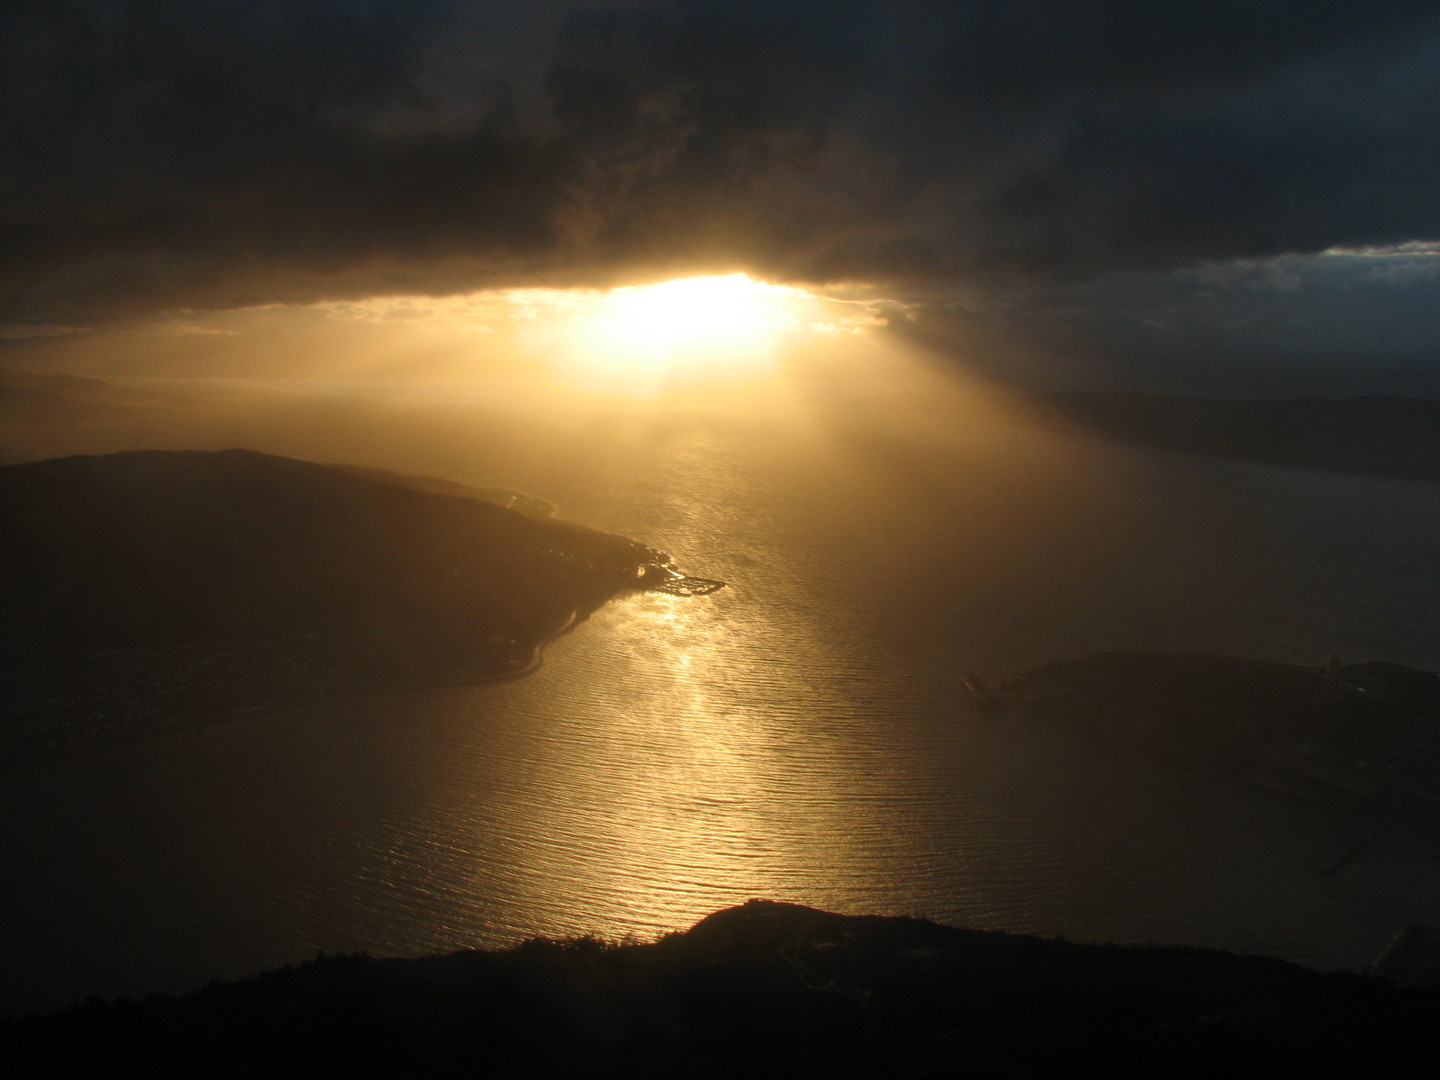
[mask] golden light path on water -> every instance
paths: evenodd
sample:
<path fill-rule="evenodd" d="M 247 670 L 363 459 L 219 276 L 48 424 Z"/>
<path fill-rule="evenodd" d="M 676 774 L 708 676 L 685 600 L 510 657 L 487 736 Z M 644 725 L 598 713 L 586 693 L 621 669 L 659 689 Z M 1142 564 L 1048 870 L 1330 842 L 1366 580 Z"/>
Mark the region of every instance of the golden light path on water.
<path fill-rule="evenodd" d="M 689 366 L 666 372 L 658 401 L 646 394 L 630 407 L 611 400 L 587 470 L 587 520 L 643 522 L 647 540 L 667 545 L 697 573 L 718 573 L 732 582 L 723 593 L 697 600 L 649 593 L 619 599 L 554 647 L 547 667 L 521 684 L 477 695 L 477 707 L 496 695 L 545 703 L 545 715 L 520 705 L 521 726 L 500 737 L 483 724 L 475 759 L 494 757 L 498 740 L 524 768 L 482 785 L 493 793 L 482 822 L 473 821 L 468 779 L 458 791 L 449 836 L 473 835 L 475 851 L 486 851 L 490 819 L 507 822 L 503 858 L 487 851 L 455 891 L 482 898 L 493 927 L 499 909 L 517 933 L 650 935 L 692 922 L 717 906 L 759 895 L 856 909 L 897 903 L 894 838 L 915 831 L 901 760 L 886 756 L 893 743 L 856 699 L 854 680 L 880 674 L 886 658 L 860 655 L 870 644 L 846 628 L 845 589 L 796 575 L 787 563 L 802 545 L 792 534 L 847 508 L 814 500 L 837 473 L 855 476 L 869 466 L 846 460 L 816 395 L 846 369 L 847 394 L 861 394 L 884 413 L 887 387 L 903 386 L 902 400 L 940 390 L 911 365 L 875 364 L 876 342 L 858 352 L 827 345 L 823 360 L 792 350 L 756 364 L 753 336 L 729 337 L 735 319 L 726 318 L 724 333 L 642 361 L 653 372 L 664 363 Z M 589 361 L 625 371 L 635 358 L 609 355 Z M 984 439 L 988 421 L 977 413 L 969 439 Z M 938 434 L 916 415 L 909 424 L 924 439 Z M 878 492 L 890 485 L 879 476 L 863 485 Z M 755 291 L 769 305 L 776 294 Z"/>
<path fill-rule="evenodd" d="M 783 710 L 762 710 L 717 695 L 714 672 L 704 676 L 696 669 L 721 662 L 733 652 L 712 639 L 723 635 L 679 624 L 697 617 L 674 610 L 682 601 L 652 598 L 628 605 L 634 631 L 672 635 L 643 670 L 632 670 L 625 682 L 634 691 L 619 700 L 596 701 L 586 713 L 587 766 L 577 770 L 570 755 L 562 752 L 536 764 L 535 788 L 565 794 L 536 807 L 528 840 L 509 869 L 523 885 L 521 908 L 564 912 L 573 932 L 620 931 L 644 934 L 689 923 L 716 904 L 716 898 L 737 899 L 807 892 L 816 868 L 856 865 L 853 823 L 846 820 L 857 785 L 841 763 L 824 754 L 812 755 L 803 791 L 789 774 L 801 735 Z M 752 679 L 755 673 L 732 669 L 725 679 Z M 587 918 L 603 925 L 580 931 L 579 923 Z"/>
<path fill-rule="evenodd" d="M 417 818 L 406 811 L 400 854 L 372 869 L 380 884 L 423 879 L 400 890 L 426 910 L 395 951 L 431 948 L 436 926 L 453 927 L 453 942 L 512 939 L 535 933 L 649 937 L 755 895 L 855 911 L 918 912 L 973 926 L 1087 936 L 1213 942 L 1213 927 L 1254 923 L 1250 940 L 1286 949 L 1298 922 L 1290 898 L 1256 918 L 1289 874 L 1301 879 L 1327 857 L 1340 823 L 1297 838 L 1251 803 L 1142 766 L 1098 760 L 1072 743 L 979 721 L 957 704 L 966 667 L 995 672 L 1112 644 L 1263 652 L 1276 647 L 1265 620 L 1249 613 L 1245 560 L 1228 523 L 1190 492 L 1191 504 L 1147 506 L 1144 471 L 1128 454 L 1043 423 L 1032 405 L 915 352 L 858 336 L 808 349 L 793 340 L 765 366 L 715 363 L 671 371 L 633 396 L 623 380 L 598 402 L 575 402 L 538 440 L 560 456 L 524 482 L 532 490 L 562 494 L 566 516 L 641 537 L 676 554 L 686 568 L 732 582 L 712 598 L 633 596 L 614 602 L 552 648 L 545 668 L 521 682 L 447 696 L 421 723 L 461 741 L 441 753 L 453 770 Z M 1347 898 L 1322 894 L 1300 922 L 1343 936 Z M 1173 816 L 1215 828 L 1177 839 Z M 1263 837 L 1250 852 L 1231 850 L 1236 834 Z"/>

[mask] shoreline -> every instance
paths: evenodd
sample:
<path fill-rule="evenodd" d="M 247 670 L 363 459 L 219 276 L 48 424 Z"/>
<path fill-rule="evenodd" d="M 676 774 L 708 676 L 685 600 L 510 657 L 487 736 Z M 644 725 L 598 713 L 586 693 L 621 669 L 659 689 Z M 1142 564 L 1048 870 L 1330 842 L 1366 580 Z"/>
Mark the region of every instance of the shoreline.
<path fill-rule="evenodd" d="M 587 602 L 574 607 L 542 633 L 515 650 L 504 661 L 457 672 L 453 665 L 437 665 L 432 674 L 411 672 L 365 685 L 318 687 L 310 683 L 287 694 L 283 689 L 266 699 L 219 710 L 201 709 L 179 719 L 173 715 L 121 715 L 102 728 L 83 729 L 77 720 L 68 731 L 55 732 L 52 743 L 12 736 L 0 728 L 0 745 L 6 752 L 0 762 L 0 773 L 13 773 L 75 759 L 174 733 L 314 707 L 371 698 L 478 686 L 521 679 L 541 669 L 547 647 L 584 624 L 597 610 L 622 595 L 653 590 L 645 580 L 646 571 L 657 567 L 668 575 L 667 580 L 711 582 L 706 579 L 692 579 L 673 569 L 666 555 L 636 544 L 652 558 L 636 563 L 635 578 Z M 283 650 L 284 659 L 292 660 L 298 650 Z M 136 713 L 149 706 L 148 701 L 136 705 Z"/>
<path fill-rule="evenodd" d="M 554 518 L 553 505 L 517 490 L 490 489 L 354 466 L 323 465 L 241 449 L 218 451 L 139 451 L 49 459 L 0 469 L 0 510 L 27 527 L 5 538 L 10 587 L 0 606 L 0 770 L 20 761 L 54 759 L 183 728 L 361 696 L 482 683 L 526 675 L 541 665 L 545 646 L 620 593 L 640 588 L 697 596 L 722 585 L 680 574 L 666 554 L 636 540 Z"/>

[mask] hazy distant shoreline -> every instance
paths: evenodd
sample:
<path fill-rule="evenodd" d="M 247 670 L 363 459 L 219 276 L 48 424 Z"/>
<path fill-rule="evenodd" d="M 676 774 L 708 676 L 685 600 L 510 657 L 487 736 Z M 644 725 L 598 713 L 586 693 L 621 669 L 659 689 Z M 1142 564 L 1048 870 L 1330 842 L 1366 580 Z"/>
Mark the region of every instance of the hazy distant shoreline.
<path fill-rule="evenodd" d="M 1133 393 L 1068 392 L 1048 395 L 1044 401 L 1100 435 L 1168 450 L 1360 475 L 1440 483 L 1440 400 L 1390 397 L 1318 398 L 1236 400 L 1162 396 Z"/>

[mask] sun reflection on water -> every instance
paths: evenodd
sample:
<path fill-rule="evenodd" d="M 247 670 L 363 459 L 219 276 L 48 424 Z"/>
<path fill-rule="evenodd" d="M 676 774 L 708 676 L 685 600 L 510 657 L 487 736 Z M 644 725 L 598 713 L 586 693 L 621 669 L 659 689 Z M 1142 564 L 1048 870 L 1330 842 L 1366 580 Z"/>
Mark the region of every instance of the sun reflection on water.
<path fill-rule="evenodd" d="M 828 696 L 796 685 L 794 676 L 805 671 L 807 643 L 796 640 L 793 655 L 767 660 L 741 633 L 752 617 L 756 598 L 741 591 L 697 600 L 658 594 L 631 595 L 607 608 L 574 646 L 603 649 L 623 674 L 606 686 L 569 689 L 584 705 L 564 717 L 544 717 L 523 775 L 509 791 L 515 805 L 491 808 L 514 830 L 505 873 L 517 912 L 549 914 L 552 933 L 642 934 L 687 925 L 723 904 L 763 895 L 815 902 L 837 897 L 837 868 L 863 866 L 867 859 L 854 840 L 874 831 L 878 789 L 864 762 L 810 742 L 823 736 L 804 717 Z M 475 882 L 476 892 L 494 894 L 494 882 Z M 789 682 L 788 701 L 776 701 L 776 690 Z"/>

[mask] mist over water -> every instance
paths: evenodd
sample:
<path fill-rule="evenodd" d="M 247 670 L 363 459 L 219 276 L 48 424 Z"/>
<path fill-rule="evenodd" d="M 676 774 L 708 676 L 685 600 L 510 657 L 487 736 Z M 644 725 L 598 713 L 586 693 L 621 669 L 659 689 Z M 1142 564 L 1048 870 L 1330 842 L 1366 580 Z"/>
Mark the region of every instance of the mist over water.
<path fill-rule="evenodd" d="M 1406 922 L 1440 920 L 1440 867 L 1424 845 L 1396 835 L 1335 876 L 1317 872 L 1365 833 L 1340 815 L 1096 752 L 1056 731 L 1017 719 L 973 716 L 959 689 L 968 669 L 990 676 L 1106 649 L 1196 650 L 1313 663 L 1332 652 L 1440 668 L 1440 490 L 1428 486 L 1151 454 L 1094 442 L 1001 390 L 903 355 L 837 350 L 827 363 L 803 357 L 766 383 L 676 386 L 662 396 L 377 392 L 373 388 L 257 386 L 184 413 L 49 432 L 45 447 L 7 446 L 10 456 L 145 445 L 244 446 L 323 461 L 344 460 L 525 491 L 558 504 L 561 516 L 668 550 L 682 569 L 731 583 L 710 598 L 626 595 L 550 646 L 539 672 L 511 682 L 334 704 L 189 731 L 0 779 L 0 953 L 7 961 L 5 1009 L 62 1003 L 75 995 L 176 989 L 336 950 L 405 954 L 509 942 L 534 934 L 651 937 L 753 896 L 1086 940 L 1183 942 L 1262 952 L 1327 968 L 1367 963 Z"/>

